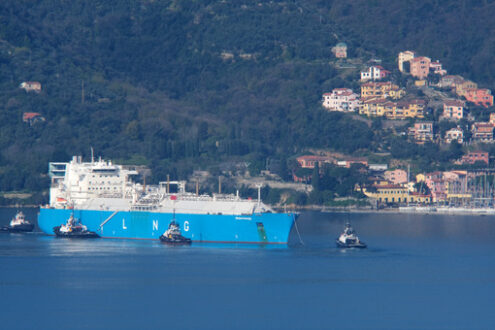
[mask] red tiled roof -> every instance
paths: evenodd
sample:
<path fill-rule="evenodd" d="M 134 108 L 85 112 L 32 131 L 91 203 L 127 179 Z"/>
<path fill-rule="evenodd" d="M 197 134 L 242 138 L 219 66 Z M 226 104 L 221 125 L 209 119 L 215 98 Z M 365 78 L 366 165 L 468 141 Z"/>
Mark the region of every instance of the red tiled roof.
<path fill-rule="evenodd" d="M 445 100 L 444 103 L 445 106 L 453 106 L 464 107 L 465 103 L 464 101 L 460 100 L 455 100 L 451 99 L 449 100 Z"/>
<path fill-rule="evenodd" d="M 25 112 L 27 113 L 23 113 L 23 120 L 28 120 L 38 116 L 42 116 L 41 115 L 40 113 L 32 112 Z"/>

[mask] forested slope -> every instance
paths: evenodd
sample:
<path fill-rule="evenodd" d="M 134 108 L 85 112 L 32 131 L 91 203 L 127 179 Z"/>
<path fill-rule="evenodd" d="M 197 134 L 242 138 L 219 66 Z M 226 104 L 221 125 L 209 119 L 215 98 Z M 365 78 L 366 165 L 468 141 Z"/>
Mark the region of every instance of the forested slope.
<path fill-rule="evenodd" d="M 380 142 L 367 124 L 342 114 L 328 114 L 320 108 L 321 93 L 336 87 L 357 87 L 355 72 L 335 69 L 331 47 L 341 40 L 349 43 L 351 57 L 362 58 L 363 63 L 375 54 L 391 65 L 398 50 L 413 49 L 444 62 L 449 71 L 475 78 L 489 86 L 493 85 L 493 23 L 489 18 L 494 9 L 493 1 L 309 1 L 275 1 L 254 3 L 250 1 L 90 1 L 74 0 L 10 1 L 0 2 L 0 178 L 1 190 L 41 189 L 47 186 L 45 174 L 48 161 L 65 161 L 73 154 L 89 155 L 90 145 L 103 157 L 150 165 L 156 181 L 168 173 L 184 178 L 191 170 L 234 157 L 263 162 L 266 158 L 285 159 L 307 148 L 328 148 L 349 153 L 377 147 Z M 39 112 L 46 118 L 45 122 L 31 127 L 21 121 L 23 112 Z M 17 87 L 23 81 L 39 81 L 43 85 L 41 94 L 27 93 Z"/>

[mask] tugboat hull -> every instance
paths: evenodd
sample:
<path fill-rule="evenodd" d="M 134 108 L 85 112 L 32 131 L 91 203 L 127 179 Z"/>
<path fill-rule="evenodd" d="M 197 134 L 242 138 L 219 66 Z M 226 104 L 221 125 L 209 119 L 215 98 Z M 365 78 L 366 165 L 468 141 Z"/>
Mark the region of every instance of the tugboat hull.
<path fill-rule="evenodd" d="M 361 242 L 345 243 L 344 243 L 337 239 L 336 241 L 337 247 L 342 248 L 366 248 L 367 246 L 367 245 Z"/>
<path fill-rule="evenodd" d="M 82 231 L 62 232 L 60 230 L 60 226 L 58 226 L 53 228 L 53 232 L 55 233 L 56 237 L 73 238 L 99 238 L 100 236 L 94 232 L 88 231 Z"/>
<path fill-rule="evenodd" d="M 0 232 L 7 233 L 15 233 L 28 232 L 32 232 L 34 228 L 34 224 L 21 224 L 23 225 L 9 226 L 1 227 L 0 230 Z"/>
<path fill-rule="evenodd" d="M 160 241 L 167 244 L 176 245 L 187 245 L 192 243 L 192 240 L 183 236 L 175 237 L 167 237 L 163 235 L 159 237 Z"/>
<path fill-rule="evenodd" d="M 9 232 L 13 233 L 24 232 L 32 232 L 34 228 L 34 224 L 24 224 L 20 225 L 12 226 L 7 227 L 9 231 Z"/>

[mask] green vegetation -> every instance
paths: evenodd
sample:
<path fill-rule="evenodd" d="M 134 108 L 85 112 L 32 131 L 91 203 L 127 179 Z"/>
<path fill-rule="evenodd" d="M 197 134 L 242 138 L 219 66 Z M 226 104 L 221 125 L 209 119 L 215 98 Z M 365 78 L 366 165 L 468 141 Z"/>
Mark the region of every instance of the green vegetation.
<path fill-rule="evenodd" d="M 167 174 L 182 180 L 195 169 L 213 169 L 221 162 L 231 160 L 249 162 L 252 173 L 258 173 L 269 158 L 282 162 L 280 176 L 287 180 L 291 157 L 309 148 L 324 148 L 357 155 L 371 151 L 391 151 L 393 158 L 414 158 L 418 166 L 428 168 L 431 164 L 422 153 L 427 152 L 437 164 L 454 158 L 458 150 L 439 151 L 435 145 L 419 147 L 393 137 L 392 132 L 380 131 L 381 121 L 375 119 L 372 125 L 344 114 L 324 112 L 320 106 L 321 94 L 337 87 L 357 87 L 357 69 L 337 69 L 330 47 L 343 40 L 349 45 L 349 55 L 361 63 L 374 56 L 382 58 L 385 66 L 395 67 L 394 58 L 399 50 L 411 49 L 441 60 L 449 70 L 491 87 L 494 82 L 492 17 L 495 10 L 492 1 L 369 1 L 365 0 L 333 1 L 266 2 L 110 0 L 97 2 L 52 0 L 30 1 L 6 0 L 0 4 L 0 183 L 1 191 L 40 191 L 48 187 L 47 166 L 48 161 L 68 161 L 73 153 L 89 157 L 90 147 L 103 157 L 129 163 L 149 166 L 152 170 L 151 182 L 163 180 Z M 356 173 L 336 173 L 337 169 L 326 169 L 319 185 L 331 198 L 352 193 Z M 23 112 L 40 112 L 47 120 L 31 127 L 22 121 Z M 27 93 L 17 87 L 24 81 L 39 81 L 42 85 L 42 93 Z M 307 197 L 288 196 L 288 201 L 300 202 Z M 348 183 L 340 176 L 353 178 Z"/>

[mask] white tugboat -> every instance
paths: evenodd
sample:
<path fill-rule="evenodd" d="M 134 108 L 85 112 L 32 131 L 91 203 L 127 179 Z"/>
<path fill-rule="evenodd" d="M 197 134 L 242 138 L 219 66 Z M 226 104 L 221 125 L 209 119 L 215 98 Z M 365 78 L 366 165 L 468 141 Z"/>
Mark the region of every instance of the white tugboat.
<path fill-rule="evenodd" d="M 354 230 L 349 223 L 346 223 L 344 231 L 339 237 L 336 241 L 337 246 L 340 248 L 366 248 L 367 246 L 365 243 L 360 241 L 357 235 Z"/>
<path fill-rule="evenodd" d="M 53 228 L 53 231 L 57 237 L 80 238 L 96 238 L 100 237 L 94 232 L 87 230 L 87 227 L 81 224 L 71 215 L 65 224 L 60 225 Z"/>
<path fill-rule="evenodd" d="M 26 220 L 24 215 L 22 211 L 19 211 L 16 215 L 10 222 L 9 226 L 7 226 L 0 228 L 0 231 L 5 232 L 31 232 L 34 228 L 34 224 L 31 223 L 27 220 Z"/>

